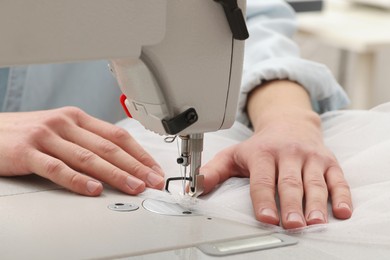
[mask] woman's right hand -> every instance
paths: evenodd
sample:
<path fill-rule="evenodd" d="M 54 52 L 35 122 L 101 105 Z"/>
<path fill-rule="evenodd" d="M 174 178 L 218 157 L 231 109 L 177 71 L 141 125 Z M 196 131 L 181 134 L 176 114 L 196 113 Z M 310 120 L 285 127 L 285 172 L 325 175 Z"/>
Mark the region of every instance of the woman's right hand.
<path fill-rule="evenodd" d="M 76 193 L 89 196 L 97 196 L 104 190 L 101 181 L 125 193 L 134 195 L 144 191 L 146 186 L 151 188 L 162 189 L 164 185 L 164 173 L 156 162 L 131 136 L 128 132 L 121 128 L 95 118 L 74 107 L 65 107 L 60 109 L 31 112 L 0 113 L 0 176 L 9 176 L 24 175 L 35 173 L 56 183 Z"/>

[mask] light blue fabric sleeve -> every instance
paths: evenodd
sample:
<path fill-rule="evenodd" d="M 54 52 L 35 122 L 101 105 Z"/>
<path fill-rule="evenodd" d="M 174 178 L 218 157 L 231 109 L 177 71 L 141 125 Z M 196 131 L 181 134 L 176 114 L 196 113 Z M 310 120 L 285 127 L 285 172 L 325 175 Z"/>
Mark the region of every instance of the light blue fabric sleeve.
<path fill-rule="evenodd" d="M 5 97 L 7 89 L 8 82 L 9 68 L 0 68 L 0 111 L 2 110 L 3 104 Z"/>
<path fill-rule="evenodd" d="M 3 112 L 30 111 L 59 108 L 65 106 L 76 106 L 93 116 L 112 123 L 116 122 L 126 117 L 121 106 L 119 101 L 120 89 L 115 79 L 110 73 L 107 65 L 108 61 L 92 61 L 78 63 L 34 65 L 10 68 L 8 87 L 3 106 Z"/>
<path fill-rule="evenodd" d="M 291 39 L 296 30 L 295 14 L 291 7 L 283 1 L 275 0 L 247 0 L 247 24 L 250 35 L 249 39 L 246 41 L 241 94 L 239 100 L 239 108 L 237 116 L 237 120 L 249 126 L 250 124 L 246 111 L 247 94 L 252 90 L 263 82 L 278 79 L 286 79 L 297 82 L 307 90 L 310 96 L 313 108 L 316 112 L 320 113 L 341 108 L 345 106 L 349 103 L 348 97 L 332 75 L 328 68 L 323 65 L 300 58 L 299 48 Z"/>
<path fill-rule="evenodd" d="M 28 110 L 47 109 L 68 106 L 76 106 L 93 116 L 113 123 L 126 117 L 120 104 L 119 99 L 121 92 L 116 80 L 109 71 L 107 61 L 93 61 L 80 63 L 41 65 L 29 66 L 26 77 L 25 88 L 22 100 L 21 110 L 25 111 Z"/>

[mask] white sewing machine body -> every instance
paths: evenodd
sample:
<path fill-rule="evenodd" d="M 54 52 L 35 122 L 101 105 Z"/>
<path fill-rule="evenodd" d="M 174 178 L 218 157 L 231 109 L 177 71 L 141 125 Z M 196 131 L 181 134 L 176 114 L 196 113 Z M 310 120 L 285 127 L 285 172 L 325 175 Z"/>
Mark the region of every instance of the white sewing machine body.
<path fill-rule="evenodd" d="M 234 121 L 241 78 L 244 42 L 233 39 L 227 17 L 221 4 L 210 0 L 169 1 L 165 0 L 121 0 L 113 2 L 104 0 L 66 1 L 59 0 L 55 1 L 45 0 L 32 1 L 18 0 L 7 0 L 0 3 L 0 31 L 3 39 L 0 48 L 0 66 L 77 61 L 97 59 L 111 59 L 111 68 L 119 83 L 123 92 L 128 98 L 126 105 L 132 116 L 149 129 L 160 134 L 187 134 L 208 132 L 230 127 Z M 173 129 L 163 128 L 162 119 L 167 121 L 192 107 L 197 113 L 197 121 L 178 129 L 175 124 Z M 245 0 L 238 0 L 239 6 L 245 10 Z"/>
<path fill-rule="evenodd" d="M 176 256 L 180 259 L 189 259 L 180 255 L 192 254 L 196 251 L 198 256 L 190 259 L 200 259 L 215 258 L 201 251 L 202 247 L 218 244 L 222 245 L 227 241 L 239 241 L 244 238 L 260 239 L 257 246 L 261 245 L 272 248 L 297 242 L 285 236 L 272 235 L 272 232 L 242 224 L 205 216 L 173 216 L 156 214 L 145 209 L 142 205 L 144 198 L 129 196 L 113 190 L 106 189 L 103 195 L 96 198 L 92 198 L 76 195 L 62 189 L 58 190 L 46 181 L 35 176 L 31 176 L 22 178 L 3 180 L 0 187 L 10 190 L 2 190 L 1 194 L 7 196 L 1 196 L 1 227 L 0 238 L 1 244 L 0 259 L 115 259 L 134 256 L 137 260 L 148 254 L 157 254 L 156 259 L 172 259 Z M 253 243 L 235 246 L 236 250 L 248 247 L 253 249 Z M 127 204 L 140 207 L 133 211 L 126 211 Z M 118 207 L 119 211 L 112 210 L 108 207 Z M 173 256 L 169 258 L 160 257 L 167 254 Z M 26 188 L 11 188 L 15 185 Z M 231 242 L 225 246 L 232 248 Z M 14 191 L 19 189 L 19 193 Z M 120 211 L 121 206 L 124 211 Z"/>

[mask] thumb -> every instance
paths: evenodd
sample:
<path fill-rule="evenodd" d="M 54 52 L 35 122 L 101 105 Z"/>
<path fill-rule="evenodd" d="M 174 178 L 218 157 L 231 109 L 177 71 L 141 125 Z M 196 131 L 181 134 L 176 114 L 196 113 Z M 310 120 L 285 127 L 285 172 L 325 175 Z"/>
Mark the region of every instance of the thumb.
<path fill-rule="evenodd" d="M 206 163 L 200 170 L 200 174 L 204 175 L 204 190 L 203 194 L 207 194 L 219 184 L 223 182 L 231 177 L 238 176 L 244 176 L 243 172 L 240 168 L 235 160 L 234 152 L 235 153 L 236 146 L 233 146 L 222 151 L 215 155 L 213 159 Z"/>

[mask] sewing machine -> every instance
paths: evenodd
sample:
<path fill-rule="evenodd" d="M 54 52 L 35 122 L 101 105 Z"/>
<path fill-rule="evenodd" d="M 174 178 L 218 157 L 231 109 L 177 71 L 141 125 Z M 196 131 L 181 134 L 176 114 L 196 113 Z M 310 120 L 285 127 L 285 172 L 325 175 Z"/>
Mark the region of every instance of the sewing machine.
<path fill-rule="evenodd" d="M 181 164 L 186 168 L 190 166 L 190 177 L 184 177 L 190 181 L 189 195 L 198 196 L 202 191 L 202 179 L 199 173 L 203 143 L 203 133 L 230 127 L 234 121 L 241 78 L 244 42 L 248 35 L 242 10 L 238 6 L 236 0 L 207 1 L 170 1 L 164 0 L 134 1 L 82 1 L 49 1 L 41 0 L 32 2 L 20 0 L 12 1 L 1 2 L 1 20 L 0 31 L 3 39 L 0 50 L 0 66 L 99 59 L 110 59 L 110 69 L 118 81 L 124 95 L 121 99 L 124 108 L 128 114 L 142 123 L 146 128 L 159 134 L 179 135 L 183 139 L 182 146 Z M 245 1 L 239 1 L 242 7 Z"/>
<path fill-rule="evenodd" d="M 244 44 L 243 40 L 248 37 L 245 24 L 245 0 L 131 0 L 106 1 L 102 0 L 38 0 L 34 1 L 16 0 L 6 0 L 0 2 L 0 32 L 2 39 L 0 50 L 0 66 L 106 59 L 110 60 L 109 68 L 118 81 L 123 93 L 121 100 L 124 108 L 129 115 L 139 121 L 148 129 L 162 135 L 176 135 L 182 138 L 182 150 L 178 162 L 185 167 L 190 167 L 190 177 L 182 177 L 189 181 L 189 195 L 196 197 L 202 192 L 202 178 L 199 174 L 203 145 L 203 133 L 230 127 L 234 121 L 240 84 Z M 9 242 L 9 251 L 3 252 L 3 257 L 62 258 L 115 258 L 183 248 L 197 248 L 207 255 L 226 255 L 294 244 L 296 240 L 259 229 L 227 221 L 198 216 L 182 218 L 189 213 L 179 208 L 175 210 L 174 218 L 167 218 L 158 214 L 150 214 L 156 206 L 153 201 L 145 204 L 142 198 L 131 196 L 131 203 L 123 203 L 130 197 L 109 190 L 103 196 L 93 199 L 70 194 L 40 179 L 32 177 L 33 187 L 24 182 L 25 190 L 15 192 L 15 180 L 7 178 L 2 205 L 1 223 L 7 227 L 0 236 L 3 245 Z M 15 250 L 15 243 L 24 247 L 22 251 Z M 165 236 L 166 231 L 172 231 L 170 239 Z M 16 180 L 16 186 L 21 185 L 20 180 Z M 99 235 L 94 233 L 99 226 Z M 57 234 L 61 239 L 53 239 Z M 27 229 L 30 235 L 25 235 Z"/>

